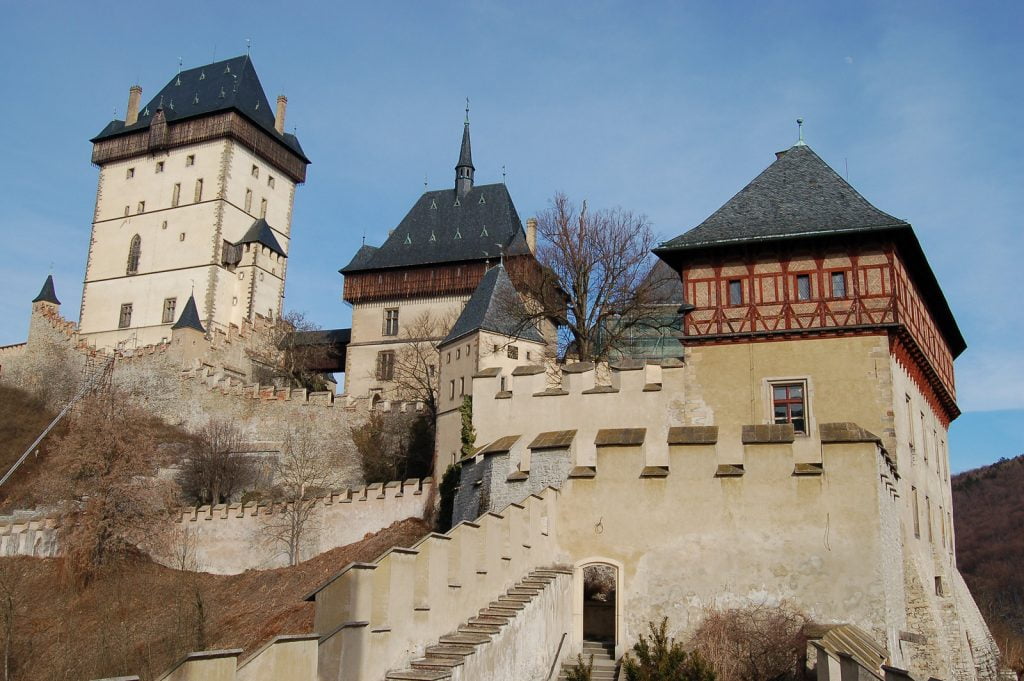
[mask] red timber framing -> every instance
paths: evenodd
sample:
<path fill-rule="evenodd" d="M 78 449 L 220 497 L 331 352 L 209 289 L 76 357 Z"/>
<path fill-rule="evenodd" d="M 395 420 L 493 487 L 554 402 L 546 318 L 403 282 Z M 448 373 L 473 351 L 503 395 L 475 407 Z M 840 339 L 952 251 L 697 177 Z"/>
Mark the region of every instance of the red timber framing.
<path fill-rule="evenodd" d="M 271 163 L 297 183 L 305 182 L 307 162 L 303 160 L 281 142 L 272 138 L 269 134 L 236 112 L 229 111 L 207 116 L 202 116 L 181 121 L 166 123 L 167 129 L 165 138 L 161 143 L 161 150 L 194 144 L 224 137 L 234 138 L 256 154 Z M 150 148 L 150 129 L 146 129 L 97 141 L 93 145 L 92 162 L 98 165 L 158 151 Z"/>
<path fill-rule="evenodd" d="M 470 295 L 475 290 L 489 267 L 496 264 L 492 261 L 471 261 L 377 270 L 349 273 L 344 276 L 343 300 L 351 304 L 382 300 L 458 295 Z M 536 267 L 536 261 L 531 257 L 514 257 L 505 259 L 505 265 L 513 281 L 520 281 L 524 273 Z"/>
<path fill-rule="evenodd" d="M 740 257 L 724 253 L 717 258 L 707 256 L 684 263 L 681 275 L 686 300 L 695 307 L 684 319 L 684 343 L 691 346 L 741 342 L 780 340 L 798 335 L 831 336 L 887 333 L 892 354 L 907 370 L 946 425 L 960 413 L 956 405 L 952 354 L 893 243 L 880 242 L 853 244 L 832 243 L 815 250 L 751 250 Z M 805 300 L 799 299 L 798 278 L 802 275 L 809 278 L 810 296 Z M 833 296 L 833 275 L 842 274 L 845 295 Z M 735 288 L 737 281 L 742 291 L 742 303 L 730 304 L 730 284 Z"/>

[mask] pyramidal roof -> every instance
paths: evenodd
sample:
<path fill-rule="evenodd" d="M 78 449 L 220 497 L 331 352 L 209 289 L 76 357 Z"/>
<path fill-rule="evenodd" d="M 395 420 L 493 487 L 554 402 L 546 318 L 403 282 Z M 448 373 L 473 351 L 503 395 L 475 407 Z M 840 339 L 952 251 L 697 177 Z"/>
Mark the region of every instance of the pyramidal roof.
<path fill-rule="evenodd" d="M 196 303 L 193 295 L 191 294 L 178 320 L 171 328 L 174 330 L 188 328 L 196 330 L 205 334 L 205 329 L 202 324 L 199 317 Z"/>
<path fill-rule="evenodd" d="M 52 275 L 48 275 L 38 295 L 33 299 L 32 303 L 41 302 L 45 302 L 60 305 L 60 300 L 56 297 L 53 279 Z"/>
<path fill-rule="evenodd" d="M 425 192 L 381 246 L 375 249 L 364 245 L 340 272 L 346 274 L 360 271 L 461 261 L 480 261 L 497 258 L 501 255 L 524 255 L 529 253 L 522 224 L 505 184 L 476 185 L 461 197 L 452 189 Z"/>
<path fill-rule="evenodd" d="M 872 205 L 830 167 L 806 144 L 799 143 L 784 152 L 766 169 L 702 223 L 685 233 L 661 245 L 656 251 L 685 250 L 720 245 L 786 238 L 909 227 L 908 223 L 883 212 Z"/>
<path fill-rule="evenodd" d="M 126 126 L 123 120 L 113 120 L 91 141 L 95 142 L 107 138 L 148 128 L 157 110 L 163 109 L 165 120 L 169 123 L 228 110 L 235 110 L 264 130 L 269 135 L 283 143 L 301 158 L 308 162 L 296 137 L 288 133 L 278 133 L 275 128 L 275 110 L 271 107 L 249 56 L 243 55 L 182 71 L 173 78 L 141 109 L 136 123 Z"/>
<path fill-rule="evenodd" d="M 468 334 L 479 330 L 488 331 L 519 339 L 544 343 L 543 338 L 533 323 L 527 321 L 527 313 L 522 300 L 511 281 L 504 266 L 500 265 L 488 270 L 473 293 L 442 345 L 452 342 Z"/>
<path fill-rule="evenodd" d="M 464 126 L 464 130 L 461 144 L 459 160 L 455 168 L 464 167 L 474 168 L 472 161 L 471 143 L 470 139 L 469 122 L 467 120 Z"/>
<path fill-rule="evenodd" d="M 264 245 L 279 255 L 287 257 L 279 242 L 275 236 L 271 227 L 264 218 L 258 218 L 250 227 L 240 240 L 235 244 L 258 243 Z"/>

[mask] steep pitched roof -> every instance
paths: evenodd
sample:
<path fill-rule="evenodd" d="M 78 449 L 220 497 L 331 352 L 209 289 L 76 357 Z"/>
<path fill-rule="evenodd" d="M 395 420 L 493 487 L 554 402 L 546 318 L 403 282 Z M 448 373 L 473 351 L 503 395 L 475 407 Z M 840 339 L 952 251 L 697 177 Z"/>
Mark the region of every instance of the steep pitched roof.
<path fill-rule="evenodd" d="M 702 248 L 710 246 L 827 234 L 868 231 L 909 226 L 906 222 L 877 209 L 836 173 L 806 144 L 798 144 L 784 152 L 764 171 L 698 226 L 661 245 L 656 252 Z"/>
<path fill-rule="evenodd" d="M 662 305 L 679 305 L 685 302 L 683 292 L 682 284 L 678 273 L 662 260 L 658 260 L 652 268 L 647 279 L 655 283 L 652 290 L 652 303 Z"/>
<path fill-rule="evenodd" d="M 526 322 L 527 314 L 522 300 L 511 281 L 504 267 L 500 265 L 488 270 L 473 293 L 442 345 L 452 342 L 465 335 L 480 330 L 489 331 L 516 338 L 541 343 L 545 342 L 534 324 Z"/>
<path fill-rule="evenodd" d="M 380 269 L 450 262 L 497 259 L 502 251 L 506 255 L 523 255 L 529 252 L 521 222 L 506 186 L 502 184 L 478 185 L 459 198 L 454 188 L 424 193 L 383 244 L 372 252 L 363 247 L 350 263 L 340 270 L 341 274 Z"/>
<path fill-rule="evenodd" d="M 33 299 L 32 303 L 41 302 L 46 302 L 58 305 L 60 305 L 60 300 L 56 297 L 53 279 L 52 275 L 48 275 L 38 295 Z"/>
<path fill-rule="evenodd" d="M 178 320 L 171 328 L 173 330 L 190 328 L 205 334 L 205 329 L 202 324 L 199 317 L 194 295 L 191 294 Z"/>
<path fill-rule="evenodd" d="M 459 159 L 456 168 L 463 167 L 467 167 L 474 168 L 472 160 L 471 143 L 470 138 L 469 123 L 467 118 L 464 128 L 460 151 Z"/>
<path fill-rule="evenodd" d="M 249 56 L 240 56 L 182 71 L 173 78 L 140 110 L 138 121 L 129 127 L 121 120 L 113 120 L 91 141 L 95 142 L 107 138 L 148 128 L 157 110 L 161 108 L 168 123 L 228 110 L 237 111 L 290 149 L 304 161 L 308 161 L 296 137 L 288 133 L 278 133 L 275 128 L 275 111 L 269 103 Z"/>
<path fill-rule="evenodd" d="M 340 270 L 341 272 L 354 271 L 365 269 L 371 260 L 373 255 L 378 249 L 377 247 L 363 244 L 356 253 L 348 264 Z"/>
<path fill-rule="evenodd" d="M 236 245 L 250 243 L 259 243 L 267 247 L 279 255 L 287 257 L 283 249 L 273 233 L 272 229 L 264 218 L 260 218 L 253 223 Z"/>

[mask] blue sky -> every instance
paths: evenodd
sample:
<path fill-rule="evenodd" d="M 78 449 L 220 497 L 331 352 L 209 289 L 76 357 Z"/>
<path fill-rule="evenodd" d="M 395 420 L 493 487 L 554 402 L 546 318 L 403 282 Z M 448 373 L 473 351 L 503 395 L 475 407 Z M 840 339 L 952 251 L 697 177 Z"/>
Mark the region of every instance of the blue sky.
<path fill-rule="evenodd" d="M 65 315 L 76 319 L 97 180 L 88 142 L 113 116 L 123 117 L 129 85 L 138 81 L 146 99 L 173 77 L 180 56 L 186 68 L 245 52 L 246 38 L 268 97 L 289 95 L 288 129 L 294 128 L 313 164 L 296 198 L 285 308 L 300 310 L 325 328 L 348 325 L 337 269 L 348 261 L 365 233 L 368 243 L 380 243 L 423 190 L 424 175 L 433 189 L 452 184 L 465 98 L 470 97 L 477 182 L 500 181 L 502 168 L 521 216 L 537 213 L 557 190 L 601 206 L 622 206 L 648 215 L 661 237 L 670 238 L 698 224 L 796 140 L 795 118 L 804 117 L 806 140 L 876 206 L 913 224 L 970 346 L 957 362 L 959 401 L 965 413 L 951 428 L 953 468 L 960 470 L 1024 452 L 1024 322 L 1013 301 L 1021 289 L 1024 136 L 1021 132 L 1024 7 L 1021 3 L 635 2 L 416 2 L 366 3 L 141 3 L 6 3 L 0 43 L 0 91 L 5 99 L 0 131 L 6 161 L 0 166 L 0 230 L 7 245 L 0 300 L 0 345 L 24 340 L 30 300 L 52 267 Z"/>

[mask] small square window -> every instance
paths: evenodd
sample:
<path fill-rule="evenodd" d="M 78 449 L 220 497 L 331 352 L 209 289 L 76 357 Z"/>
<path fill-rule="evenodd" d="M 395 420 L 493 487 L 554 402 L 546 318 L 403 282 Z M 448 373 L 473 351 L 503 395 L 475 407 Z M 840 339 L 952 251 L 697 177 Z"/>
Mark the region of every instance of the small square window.
<path fill-rule="evenodd" d="M 459 380 L 460 388 L 459 392 L 460 396 L 465 395 L 465 378 L 461 376 Z"/>
<path fill-rule="evenodd" d="M 446 358 L 446 363 L 451 363 L 451 352 L 448 352 Z"/>
<path fill-rule="evenodd" d="M 245 194 L 244 203 L 244 211 L 251 214 L 252 195 L 252 191 L 249 189 L 247 189 Z"/>
<path fill-rule="evenodd" d="M 847 294 L 846 291 L 846 276 L 845 272 L 831 272 L 831 292 L 833 298 L 845 298 Z"/>
<path fill-rule="evenodd" d="M 179 241 L 183 242 L 185 240 L 186 234 L 185 232 L 181 232 L 179 235 Z"/>
<path fill-rule="evenodd" d="M 265 218 L 266 216 L 268 206 L 267 203 L 267 198 L 261 199 L 260 212 L 260 218 Z"/>
<path fill-rule="evenodd" d="M 194 202 L 198 203 L 202 200 L 203 190 L 203 179 L 201 178 L 196 180 L 194 192 Z"/>
<path fill-rule="evenodd" d="M 168 223 L 165 219 L 161 224 L 161 228 L 162 230 L 166 230 L 168 226 Z"/>
<path fill-rule="evenodd" d="M 456 351 L 456 360 L 459 360 L 461 357 L 461 348 L 457 348 Z"/>
<path fill-rule="evenodd" d="M 131 325 L 132 311 L 133 307 L 132 303 L 126 303 L 121 305 L 118 326 L 118 328 L 126 328 Z"/>
<path fill-rule="evenodd" d="M 195 156 L 196 155 L 192 154 L 186 157 L 186 166 L 193 166 L 195 162 Z"/>
<path fill-rule="evenodd" d="M 454 399 L 455 395 L 455 381 L 451 380 L 449 385 L 450 389 L 449 394 L 450 392 L 450 399 Z"/>
<path fill-rule="evenodd" d="M 145 202 L 143 201 L 139 201 L 137 207 L 137 213 L 141 213 L 145 212 Z"/>
<path fill-rule="evenodd" d="M 164 161 L 158 161 L 156 164 L 155 168 L 155 172 L 157 173 L 161 173 L 164 171 L 164 167 L 165 165 Z"/>
<path fill-rule="evenodd" d="M 507 348 L 507 357 L 510 359 L 518 359 L 518 347 L 510 344 Z"/>
<path fill-rule="evenodd" d="M 497 353 L 499 351 L 499 347 L 501 347 L 497 344 L 493 344 L 493 353 Z"/>
<path fill-rule="evenodd" d="M 267 182 L 268 187 L 273 188 L 275 187 L 275 180 L 274 176 L 270 175 L 268 175 Z"/>
<path fill-rule="evenodd" d="M 773 423 L 778 424 L 792 423 L 795 433 L 805 434 L 807 430 L 806 425 L 806 391 L 804 382 L 794 382 L 792 383 L 775 383 L 771 384 L 772 397 Z"/>
<path fill-rule="evenodd" d="M 135 173 L 135 168 L 133 167 L 129 167 L 126 172 L 126 179 L 130 179 L 134 177 Z"/>
<path fill-rule="evenodd" d="M 796 275 L 796 286 L 797 300 L 802 301 L 808 301 L 811 297 L 811 289 L 810 276 L 807 274 Z"/>
<path fill-rule="evenodd" d="M 251 171 L 251 175 L 254 177 L 258 178 L 259 176 L 259 169 L 257 165 L 252 165 Z"/>
<path fill-rule="evenodd" d="M 172 192 L 171 207 L 177 207 L 180 201 L 181 183 L 175 183 Z"/>
<path fill-rule="evenodd" d="M 129 205 L 125 205 L 124 210 L 124 216 L 128 216 L 130 213 L 130 207 Z"/>
<path fill-rule="evenodd" d="M 728 281 L 728 297 L 730 305 L 743 305 L 743 289 L 741 280 L 736 279 Z"/>
<path fill-rule="evenodd" d="M 164 302 L 162 318 L 162 323 L 171 323 L 175 321 L 176 298 L 166 298 Z"/>

